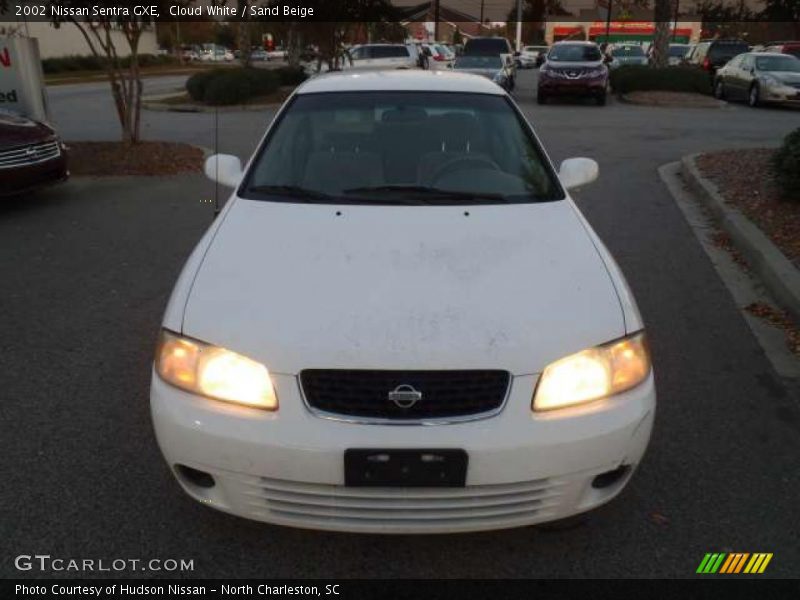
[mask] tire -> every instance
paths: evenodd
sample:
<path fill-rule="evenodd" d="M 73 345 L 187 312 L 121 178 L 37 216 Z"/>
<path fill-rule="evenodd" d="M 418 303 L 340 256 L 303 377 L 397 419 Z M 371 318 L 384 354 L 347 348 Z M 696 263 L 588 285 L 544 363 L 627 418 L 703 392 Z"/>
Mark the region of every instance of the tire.
<path fill-rule="evenodd" d="M 748 96 L 748 105 L 753 108 L 757 107 L 761 104 L 760 97 L 760 90 L 759 85 L 755 84 L 751 86 Z"/>
<path fill-rule="evenodd" d="M 547 102 L 547 98 L 545 94 L 540 91 L 538 92 L 537 93 L 537 103 L 541 105 L 545 105 Z"/>
<path fill-rule="evenodd" d="M 718 79 L 715 84 L 714 89 L 714 97 L 720 100 L 725 100 L 725 94 L 724 83 L 722 79 Z"/>
<path fill-rule="evenodd" d="M 598 106 L 605 106 L 606 104 L 607 98 L 607 94 L 604 90 L 604 92 L 596 97 L 596 102 Z"/>

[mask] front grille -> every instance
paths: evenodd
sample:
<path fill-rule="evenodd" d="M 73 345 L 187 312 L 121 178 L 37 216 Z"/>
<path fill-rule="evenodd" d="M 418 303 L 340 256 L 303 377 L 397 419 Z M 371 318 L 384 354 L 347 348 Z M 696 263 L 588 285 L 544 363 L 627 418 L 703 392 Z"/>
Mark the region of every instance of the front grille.
<path fill-rule="evenodd" d="M 510 383 L 510 373 L 500 370 L 400 371 L 382 370 L 329 370 L 311 369 L 300 372 L 300 382 L 306 401 L 311 408 L 331 414 L 375 419 L 412 420 L 467 417 L 497 410 L 502 406 Z"/>
<path fill-rule="evenodd" d="M 566 491 L 567 481 L 555 479 L 542 479 L 511 483 L 468 486 L 461 488 L 350 488 L 338 485 L 318 484 L 263 477 L 248 478 L 244 488 L 247 508 L 257 517 L 261 515 L 276 517 L 285 522 L 303 526 L 332 527 L 357 530 L 382 528 L 387 531 L 422 530 L 455 527 L 492 528 L 513 526 L 533 520 L 544 520 L 559 506 Z"/>
<path fill-rule="evenodd" d="M 0 150 L 0 169 L 5 168 L 12 168 L 32 165 L 56 158 L 60 155 L 60 149 L 58 140 L 31 144 Z"/>

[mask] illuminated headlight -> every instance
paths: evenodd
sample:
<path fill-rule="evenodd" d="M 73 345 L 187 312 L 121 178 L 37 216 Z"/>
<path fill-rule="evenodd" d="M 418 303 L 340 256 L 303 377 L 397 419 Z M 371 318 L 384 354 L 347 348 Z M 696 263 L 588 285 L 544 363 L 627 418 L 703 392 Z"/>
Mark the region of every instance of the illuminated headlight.
<path fill-rule="evenodd" d="M 532 404 L 533 411 L 546 411 L 589 402 L 603 398 L 631 389 L 644 381 L 650 373 L 651 365 L 644 332 L 639 333 L 610 343 L 585 350 L 558 360 L 546 367 L 537 385 Z"/>
<path fill-rule="evenodd" d="M 163 330 L 158 345 L 155 361 L 156 372 L 165 381 L 181 389 L 218 400 L 235 403 L 271 411 L 277 410 L 278 402 L 268 370 L 264 365 L 227 349 L 207 344 Z"/>

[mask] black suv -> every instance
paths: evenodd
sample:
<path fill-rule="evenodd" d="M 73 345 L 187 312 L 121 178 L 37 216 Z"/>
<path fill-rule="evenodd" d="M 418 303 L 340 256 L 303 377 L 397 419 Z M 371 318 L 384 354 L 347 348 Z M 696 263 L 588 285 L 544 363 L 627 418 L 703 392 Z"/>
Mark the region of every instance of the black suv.
<path fill-rule="evenodd" d="M 703 69 L 709 74 L 709 81 L 713 82 L 716 71 L 734 57 L 738 55 L 749 51 L 749 44 L 745 41 L 737 39 L 719 39 L 715 40 L 701 40 L 686 61 L 687 65 Z"/>

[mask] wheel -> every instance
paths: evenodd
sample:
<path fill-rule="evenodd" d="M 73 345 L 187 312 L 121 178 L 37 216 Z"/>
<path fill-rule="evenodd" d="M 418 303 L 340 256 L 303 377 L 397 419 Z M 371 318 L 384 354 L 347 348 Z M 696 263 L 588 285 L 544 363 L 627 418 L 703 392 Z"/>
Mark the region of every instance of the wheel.
<path fill-rule="evenodd" d="M 596 101 L 598 106 L 602 106 L 606 105 L 607 94 L 604 90 L 604 92 L 596 97 Z"/>
<path fill-rule="evenodd" d="M 718 79 L 714 87 L 714 97 L 721 100 L 725 99 L 725 93 L 724 84 L 722 80 Z"/>
<path fill-rule="evenodd" d="M 754 107 L 758 107 L 760 104 L 760 90 L 758 85 L 754 84 L 750 89 L 748 97 L 748 102 L 749 106 Z"/>
<path fill-rule="evenodd" d="M 545 94 L 540 91 L 538 92 L 537 93 L 537 103 L 541 105 L 545 105 L 547 102 L 547 98 Z"/>

